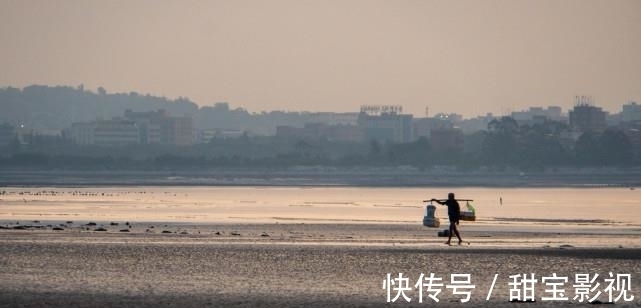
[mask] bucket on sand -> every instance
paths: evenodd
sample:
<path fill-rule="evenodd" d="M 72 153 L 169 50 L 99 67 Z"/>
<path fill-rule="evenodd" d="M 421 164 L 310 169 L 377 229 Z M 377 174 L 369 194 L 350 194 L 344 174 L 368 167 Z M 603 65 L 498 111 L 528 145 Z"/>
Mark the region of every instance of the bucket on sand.
<path fill-rule="evenodd" d="M 440 219 L 435 217 L 436 206 L 435 206 L 430 203 L 430 204 L 426 206 L 426 209 L 425 214 L 423 220 L 423 225 L 427 227 L 436 228 L 440 226 Z"/>

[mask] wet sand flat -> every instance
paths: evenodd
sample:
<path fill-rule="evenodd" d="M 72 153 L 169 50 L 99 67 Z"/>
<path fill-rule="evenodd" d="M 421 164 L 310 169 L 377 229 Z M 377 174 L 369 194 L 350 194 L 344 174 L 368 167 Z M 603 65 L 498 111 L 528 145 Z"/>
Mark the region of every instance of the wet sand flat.
<path fill-rule="evenodd" d="M 635 297 L 631 302 L 618 301 L 615 307 L 640 307 L 641 300 L 641 248 L 607 245 L 596 247 L 588 241 L 589 236 L 572 238 L 564 234 L 552 234 L 539 241 L 535 240 L 540 234 L 470 231 L 466 234 L 473 244 L 469 246 L 444 246 L 441 239 L 427 233 L 416 233 L 416 238 L 401 236 L 409 231 L 401 226 L 379 226 L 357 225 L 259 225 L 242 225 L 172 226 L 162 227 L 174 230 L 189 230 L 188 234 L 173 233 L 169 234 L 140 232 L 120 233 L 115 229 L 102 232 L 75 230 L 71 229 L 59 232 L 48 230 L 0 230 L 0 307 L 299 307 L 458 306 L 510 307 L 519 306 L 589 306 L 571 299 L 574 295 L 573 283 L 575 274 L 599 274 L 600 289 L 604 289 L 609 274 L 631 274 L 631 289 L 628 294 Z M 450 283 L 450 274 L 470 274 L 473 286 L 470 302 L 460 303 L 461 296 L 442 286 L 438 304 L 425 296 L 422 303 L 418 303 L 418 292 L 414 287 L 404 293 L 412 300 L 408 303 L 401 296 L 395 303 L 386 303 L 387 295 L 382 283 L 388 273 L 393 277 L 403 273 L 413 287 L 421 273 L 442 278 L 444 286 Z M 509 303 L 511 275 L 534 273 L 539 282 L 535 287 L 535 303 Z M 569 301 L 544 301 L 546 285 L 540 282 L 542 277 L 554 274 L 570 277 L 565 287 Z M 603 235 L 599 242 L 615 242 L 623 236 L 629 242 L 639 242 L 637 235 Z M 499 274 L 490 299 L 485 301 L 495 274 Z M 608 298 L 605 293 L 597 299 L 606 303 Z M 519 245 L 515 239 L 530 241 Z M 349 236 L 349 231 L 362 236 Z"/>
<path fill-rule="evenodd" d="M 605 289 L 610 274 L 630 274 L 628 297 L 635 296 L 632 301 L 617 300 L 616 307 L 641 307 L 641 199 L 640 190 L 618 188 L 580 189 L 510 189 L 462 188 L 455 190 L 459 196 L 474 198 L 478 220 L 460 222 L 462 237 L 472 245 L 444 246 L 445 239 L 436 233 L 446 227 L 445 209 L 439 207 L 436 214 L 441 220 L 441 228 L 422 227 L 426 196 L 447 196 L 448 188 L 423 189 L 348 187 L 117 187 L 99 187 L 7 188 L 0 191 L 0 307 L 295 307 L 462 306 L 471 307 L 560 306 L 579 307 L 592 305 L 574 300 L 575 274 L 598 275 L 594 285 L 598 302 L 608 302 Z M 509 303 L 511 275 L 532 274 L 536 276 L 535 303 Z M 442 281 L 438 304 L 426 296 L 421 304 L 416 286 L 421 274 L 433 274 Z M 401 273 L 406 277 L 408 302 L 401 296 L 393 303 L 388 303 L 383 283 L 387 277 L 398 278 Z M 559 277 L 568 277 L 563 290 L 569 301 L 544 301 L 548 287 L 541 278 L 555 274 Z M 473 286 L 470 302 L 460 303 L 461 297 L 447 288 L 453 274 L 469 274 Z M 490 300 L 485 299 L 497 274 Z"/>

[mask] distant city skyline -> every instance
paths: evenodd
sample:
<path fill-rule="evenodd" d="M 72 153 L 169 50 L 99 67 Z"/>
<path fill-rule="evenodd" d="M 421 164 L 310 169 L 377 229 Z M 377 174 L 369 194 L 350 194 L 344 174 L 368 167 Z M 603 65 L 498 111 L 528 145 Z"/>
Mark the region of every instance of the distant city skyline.
<path fill-rule="evenodd" d="M 428 106 L 430 114 L 457 113 L 469 118 L 490 112 L 501 115 L 535 106 L 560 106 L 566 112 L 571 109 L 576 95 L 591 95 L 596 105 L 611 113 L 620 112 L 623 104 L 641 99 L 641 1 L 635 1 L 437 1 L 186 1 L 22 1 L 0 0 L 0 86 L 24 87 L 33 84 L 83 86 L 93 91 L 102 86 L 109 92 L 136 92 L 173 98 L 188 97 L 202 107 L 222 102 L 254 112 L 275 110 L 357 112 L 361 105 L 403 105 L 405 111 L 421 118 Z"/>

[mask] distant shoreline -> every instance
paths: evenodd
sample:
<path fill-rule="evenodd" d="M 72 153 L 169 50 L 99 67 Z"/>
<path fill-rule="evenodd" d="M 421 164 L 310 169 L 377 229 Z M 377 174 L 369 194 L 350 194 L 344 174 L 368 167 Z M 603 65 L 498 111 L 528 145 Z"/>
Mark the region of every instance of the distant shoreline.
<path fill-rule="evenodd" d="M 568 169 L 531 173 L 508 171 L 503 172 L 485 171 L 476 171 L 428 170 L 422 171 L 410 169 L 386 167 L 374 168 L 345 168 L 302 167 L 282 169 L 252 168 L 196 170 L 163 170 L 159 171 L 93 170 L 80 171 L 76 170 L 44 170 L 0 169 L 0 187 L 17 186 L 303 186 L 398 187 L 562 187 L 572 188 L 619 187 L 641 188 L 641 168 L 615 169 L 609 168 L 595 169 Z"/>

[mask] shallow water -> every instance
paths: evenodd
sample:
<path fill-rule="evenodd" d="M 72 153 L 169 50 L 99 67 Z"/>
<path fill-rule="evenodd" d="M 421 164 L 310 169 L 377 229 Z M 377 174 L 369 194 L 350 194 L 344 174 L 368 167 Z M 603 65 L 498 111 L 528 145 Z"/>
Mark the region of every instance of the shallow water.
<path fill-rule="evenodd" d="M 193 186 L 163 186 L 147 187 L 123 186 L 119 187 L 53 187 L 6 188 L 0 189 L 0 220 L 39 220 L 152 221 L 198 223 L 236 223 L 253 222 L 260 223 L 283 222 L 410 223 L 421 223 L 425 206 L 422 200 L 433 198 L 445 198 L 448 192 L 453 191 L 459 199 L 475 199 L 472 203 L 476 210 L 477 220 L 474 225 L 505 225 L 534 226 L 544 224 L 562 227 L 569 225 L 606 227 L 611 226 L 637 228 L 641 226 L 641 191 L 625 188 L 426 188 L 318 187 L 215 187 Z M 446 208 L 438 206 L 436 216 L 446 221 Z M 465 202 L 461 202 L 462 210 L 466 208 Z"/>

